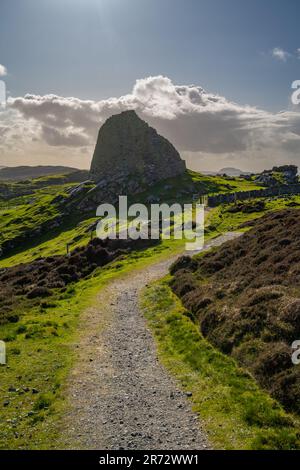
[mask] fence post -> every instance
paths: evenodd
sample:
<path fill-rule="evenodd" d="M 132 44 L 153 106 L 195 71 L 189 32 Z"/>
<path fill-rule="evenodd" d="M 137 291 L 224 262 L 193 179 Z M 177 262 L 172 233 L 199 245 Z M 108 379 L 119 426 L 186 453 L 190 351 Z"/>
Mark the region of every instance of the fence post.
<path fill-rule="evenodd" d="M 71 242 L 70 242 L 66 244 L 66 248 L 67 256 L 70 256 L 70 252 L 69 249 L 72 244 Z"/>

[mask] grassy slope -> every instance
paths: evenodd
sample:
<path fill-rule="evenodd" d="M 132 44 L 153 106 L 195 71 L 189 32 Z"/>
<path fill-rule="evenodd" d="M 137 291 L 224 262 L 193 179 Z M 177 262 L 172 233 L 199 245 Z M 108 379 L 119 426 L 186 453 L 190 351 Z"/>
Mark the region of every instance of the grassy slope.
<path fill-rule="evenodd" d="M 71 249 L 84 245 L 90 240 L 90 233 L 87 231 L 88 227 L 97 219 L 92 217 L 81 221 L 80 218 L 71 220 L 63 225 L 60 229 L 52 232 L 52 234 L 47 234 L 41 237 L 36 245 L 31 246 L 26 250 L 13 253 L 6 257 L 0 260 L 0 267 L 7 267 L 26 262 L 30 262 L 36 258 L 41 257 L 64 254 L 66 253 L 66 246 L 71 243 Z"/>
<path fill-rule="evenodd" d="M 163 280 L 150 286 L 144 293 L 142 300 L 142 308 L 157 342 L 160 359 L 170 372 L 177 378 L 184 389 L 192 392 L 192 402 L 194 410 L 199 413 L 210 440 L 215 448 L 228 449 L 300 449 L 300 437 L 296 430 L 297 426 L 292 417 L 286 414 L 278 404 L 259 388 L 251 376 L 238 367 L 234 361 L 216 350 L 202 337 L 197 326 L 189 318 L 181 304 L 168 287 L 167 281 Z"/>
<path fill-rule="evenodd" d="M 28 230 L 32 229 L 40 225 L 46 221 L 51 220 L 61 213 L 57 204 L 52 204 L 53 198 L 57 195 L 62 195 L 66 194 L 66 189 L 71 185 L 56 185 L 34 191 L 31 195 L 17 197 L 9 200 L 10 201 L 1 201 L 0 204 L 1 219 L 0 221 L 1 241 L 9 240 Z"/>
<path fill-rule="evenodd" d="M 208 341 L 216 347 L 235 358 L 241 365 L 254 374 L 258 382 L 285 406 L 287 410 L 294 411 L 299 417 L 300 405 L 300 369 L 293 365 L 291 359 L 291 344 L 298 337 L 299 325 L 297 306 L 299 302 L 298 254 L 299 242 L 299 208 L 270 213 L 257 221 L 251 231 L 240 238 L 215 250 L 204 257 L 194 257 L 199 266 L 189 275 L 178 271 L 172 279 L 172 289 L 182 300 L 184 305 L 194 313 L 196 322 Z M 184 283 L 196 288 L 190 293 L 184 292 L 182 287 Z"/>
<path fill-rule="evenodd" d="M 39 178 L 33 181 L 31 186 L 32 194 L 13 198 L 8 201 L 0 201 L 0 236 L 2 241 L 12 238 L 23 231 L 34 227 L 46 220 L 50 220 L 59 214 L 58 209 L 50 204 L 51 199 L 56 195 L 65 193 L 67 188 L 77 184 L 63 184 L 50 186 L 40 189 L 35 189 Z M 60 228 L 37 239 L 30 240 L 26 246 L 22 246 L 0 259 L 0 267 L 12 266 L 21 262 L 28 262 L 38 257 L 65 253 L 67 243 L 72 243 L 72 248 L 85 244 L 90 236 L 86 229 L 96 220 L 92 214 L 81 214 L 75 217 L 69 217 Z M 184 203 L 191 202 L 193 193 L 210 193 L 252 189 L 256 188 L 255 184 L 239 178 L 230 178 L 207 176 L 193 172 L 189 172 L 182 177 L 169 179 L 156 185 L 149 191 L 130 199 L 129 202 L 145 202 L 149 195 L 159 196 L 161 201 L 169 203 L 175 202 Z M 41 180 L 45 183 L 55 177 L 46 177 Z M 184 191 L 178 196 L 178 188 Z"/>
<path fill-rule="evenodd" d="M 191 200 L 191 195 L 204 194 L 224 193 L 240 191 L 248 191 L 254 189 L 260 189 L 263 187 L 258 185 L 253 181 L 248 181 L 242 178 L 237 178 L 217 176 L 209 176 L 189 170 L 182 176 L 168 179 L 158 183 L 146 192 L 139 195 L 139 202 L 144 202 L 149 195 L 159 196 L 162 201 L 167 203 L 172 202 L 178 202 L 183 203 Z"/>
<path fill-rule="evenodd" d="M 258 185 L 252 180 L 246 180 L 240 177 L 216 176 L 203 175 L 200 173 L 189 171 L 189 173 L 195 183 L 201 184 L 204 188 L 207 194 L 222 193 L 231 192 L 246 191 L 258 189 L 263 187 Z"/>
<path fill-rule="evenodd" d="M 223 233 L 227 231 L 241 230 L 242 231 L 247 229 L 245 228 L 240 228 L 240 225 L 248 221 L 261 217 L 268 212 L 283 209 L 287 207 L 292 203 L 300 204 L 300 196 L 293 196 L 289 197 L 269 199 L 265 199 L 266 203 L 265 209 L 261 211 L 248 214 L 240 212 L 236 213 L 232 213 L 228 212 L 228 205 L 222 205 L 210 211 L 207 222 L 208 226 L 207 229 L 209 233 L 211 232 L 217 234 Z"/>
<path fill-rule="evenodd" d="M 67 194 L 66 190 L 78 184 L 77 182 L 72 184 L 64 184 L 49 186 L 37 190 L 33 190 L 32 194 L 13 198 L 8 201 L 0 201 L 0 243 L 6 240 L 10 240 L 24 232 L 30 231 L 41 224 L 51 220 L 60 215 L 63 208 L 58 204 L 51 203 L 54 197 Z M 86 231 L 90 224 L 96 220 L 89 214 L 76 214 L 72 216 L 66 216 L 63 224 L 59 227 L 46 233 L 28 240 L 26 244 L 20 246 L 1 258 L 0 263 L 0 267 L 12 266 L 22 262 L 28 262 L 38 257 L 65 253 L 67 243 L 72 243 L 72 248 L 85 244 L 89 240 L 90 234 Z"/>

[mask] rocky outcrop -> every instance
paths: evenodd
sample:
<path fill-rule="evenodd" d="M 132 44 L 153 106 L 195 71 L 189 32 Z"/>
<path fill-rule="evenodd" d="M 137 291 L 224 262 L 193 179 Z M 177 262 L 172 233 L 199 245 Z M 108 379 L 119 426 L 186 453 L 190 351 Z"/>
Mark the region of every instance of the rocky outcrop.
<path fill-rule="evenodd" d="M 272 171 L 276 173 L 281 173 L 283 176 L 285 185 L 286 184 L 297 184 L 298 182 L 298 167 L 294 165 L 285 165 L 277 167 L 273 167 Z"/>
<path fill-rule="evenodd" d="M 265 186 L 271 187 L 281 185 L 298 184 L 298 170 L 297 166 L 293 165 L 282 165 L 284 166 L 273 167 L 272 170 L 264 170 L 261 174 L 256 177 L 255 181 Z"/>
<path fill-rule="evenodd" d="M 125 111 L 108 119 L 100 129 L 91 165 L 90 174 L 91 179 L 103 185 L 117 180 L 121 183 L 126 183 L 129 190 L 136 192 L 146 186 L 150 186 L 160 180 L 179 175 L 185 171 L 185 163 L 181 159 L 179 154 L 172 144 L 166 139 L 158 134 L 156 130 L 151 127 L 144 121 L 138 117 L 135 111 Z"/>

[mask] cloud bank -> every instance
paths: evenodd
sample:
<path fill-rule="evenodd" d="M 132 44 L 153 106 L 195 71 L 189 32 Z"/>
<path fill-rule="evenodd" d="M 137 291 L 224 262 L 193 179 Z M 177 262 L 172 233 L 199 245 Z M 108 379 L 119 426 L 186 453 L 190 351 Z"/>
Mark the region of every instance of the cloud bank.
<path fill-rule="evenodd" d="M 247 105 L 243 106 L 228 100 L 222 96 L 208 92 L 196 85 L 175 85 L 168 77 L 156 76 L 137 80 L 131 93 L 120 97 L 97 101 L 51 95 L 42 96 L 29 94 L 23 97 L 9 98 L 7 112 L 0 114 L 0 164 L 30 163 L 60 163 L 88 167 L 99 127 L 111 115 L 132 108 L 144 119 L 172 142 L 179 150 L 190 166 L 196 169 L 217 169 L 228 164 L 238 165 L 243 168 L 258 169 L 290 161 L 297 164 L 300 152 L 300 113 L 297 109 L 276 113 L 272 113 Z"/>

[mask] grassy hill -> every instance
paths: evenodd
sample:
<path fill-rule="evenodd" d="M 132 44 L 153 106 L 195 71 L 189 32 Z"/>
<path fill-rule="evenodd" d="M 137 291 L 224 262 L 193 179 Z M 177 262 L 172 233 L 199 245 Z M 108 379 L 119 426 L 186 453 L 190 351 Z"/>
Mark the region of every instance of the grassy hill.
<path fill-rule="evenodd" d="M 74 173 L 83 172 L 88 173 L 87 171 L 81 170 L 74 168 L 62 166 L 44 166 L 26 166 L 10 167 L 6 167 L 0 168 L 0 180 L 4 180 L 23 181 L 29 179 L 48 176 L 55 175 L 69 174 Z"/>

